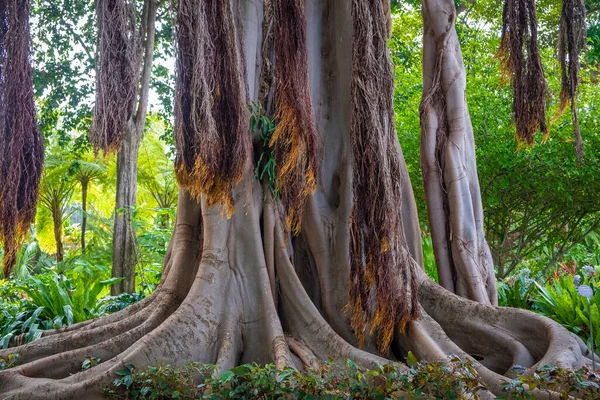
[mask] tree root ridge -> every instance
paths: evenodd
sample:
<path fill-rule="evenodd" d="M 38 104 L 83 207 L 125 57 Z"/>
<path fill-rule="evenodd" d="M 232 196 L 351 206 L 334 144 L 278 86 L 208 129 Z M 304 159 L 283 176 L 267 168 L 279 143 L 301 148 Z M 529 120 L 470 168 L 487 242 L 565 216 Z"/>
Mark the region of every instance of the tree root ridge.
<path fill-rule="evenodd" d="M 202 258 L 185 246 L 177 247 L 172 257 L 196 275 L 192 284 L 179 285 L 176 278 L 187 275 L 177 266 L 162 283 L 152 301 L 138 306 L 116 318 L 105 318 L 106 325 L 92 322 L 46 336 L 36 342 L 8 350 L 21 354 L 26 363 L 0 373 L 1 398 L 26 399 L 102 398 L 99 389 L 113 380 L 116 372 L 128 363 L 139 368 L 167 363 L 179 366 L 192 362 L 218 364 L 217 374 L 246 362 L 275 363 L 277 368 L 318 369 L 319 363 L 331 359 L 340 363 L 350 359 L 366 367 L 401 361 L 410 350 L 418 359 L 433 361 L 446 360 L 451 354 L 471 361 L 490 392 L 477 393 L 482 398 L 503 394 L 502 382 L 511 377 L 511 368 L 518 364 L 530 371 L 547 364 L 573 369 L 589 364 L 589 359 L 582 354 L 581 344 L 566 330 L 550 320 L 526 311 L 483 305 L 458 297 L 432 282 L 422 272 L 419 278 L 419 298 L 422 316 L 408 325 L 405 334 L 397 327 L 391 352 L 379 354 L 374 346 L 361 349 L 338 334 L 323 316 L 305 289 L 289 254 L 281 225 L 275 227 L 273 242 L 267 247 L 260 241 L 237 242 L 231 232 L 238 232 L 244 226 L 249 237 L 258 235 L 263 206 L 236 215 L 230 220 L 222 219 L 218 210 L 203 213 L 202 223 L 213 226 L 212 236 L 203 238 Z M 97 356 L 102 362 L 87 370 L 81 371 L 82 361 Z M 265 249 L 273 252 L 274 272 L 267 269 Z M 272 289 L 273 275 L 278 283 L 278 309 L 276 309 Z M 170 287 L 188 287 L 185 299 Z M 554 394 L 540 392 L 538 398 L 555 398 Z M 177 235 L 188 235 L 191 231 L 180 230 Z M 172 240 L 189 243 L 178 237 Z"/>
<path fill-rule="evenodd" d="M 232 190 L 237 212 L 227 220 L 219 206 L 210 207 L 205 198 L 199 201 L 181 189 L 174 233 L 167 252 L 163 281 L 153 296 L 117 314 L 49 333 L 36 342 L 0 352 L 0 356 L 18 352 L 26 364 L 0 372 L 0 399 L 102 399 L 99 389 L 113 380 L 116 372 L 129 363 L 138 368 L 168 363 L 178 367 L 193 362 L 218 365 L 217 374 L 243 363 L 275 363 L 277 367 L 312 368 L 329 359 L 340 362 L 350 359 L 365 367 L 402 362 L 411 351 L 419 360 L 440 361 L 452 354 L 471 361 L 491 393 L 502 394 L 502 383 L 515 363 L 531 370 L 546 364 L 575 369 L 590 363 L 580 344 L 569 332 L 550 320 L 525 311 L 480 304 L 458 297 L 429 280 L 422 271 L 414 268 L 418 285 L 420 318 L 408 323 L 404 332 L 396 324 L 391 349 L 384 354 L 378 352 L 375 338 L 366 331 L 364 347 L 360 348 L 349 317 L 342 310 L 348 302 L 348 280 L 350 276 L 350 217 L 354 203 L 350 148 L 347 137 L 350 130 L 352 41 L 351 4 L 348 0 L 306 1 L 308 48 L 321 50 L 309 54 L 309 74 L 320 141 L 324 144 L 317 191 L 307 199 L 300 237 L 285 240 L 283 227 L 273 211 L 281 204 L 266 198 L 254 176 L 252 163 L 247 161 L 242 182 Z M 419 225 L 407 171 L 400 156 L 398 165 L 403 195 L 402 226 L 413 259 L 422 261 Z M 260 54 L 261 40 L 249 33 L 259 25 L 263 2 L 241 1 L 238 9 L 244 12 L 244 53 L 251 62 L 245 62 L 248 76 L 260 76 L 254 55 Z M 423 127 L 436 134 L 438 120 L 434 106 Z M 97 366 L 81 371 L 81 362 L 90 356 L 103 359 Z M 481 211 L 477 199 L 467 197 L 473 219 L 478 220 Z M 433 36 L 427 35 L 425 58 L 430 59 L 436 48 Z M 248 79 L 249 98 L 257 99 L 257 83 Z M 465 107 L 463 114 L 447 120 L 470 125 Z M 465 94 L 455 90 L 461 80 L 449 77 L 453 95 Z M 388 152 L 401 151 L 394 137 L 387 148 Z M 444 60 L 462 63 L 458 52 Z M 440 23 L 448 20 L 448 13 L 437 13 Z M 483 286 L 479 292 L 481 298 L 491 297 Z M 435 156 L 435 139 L 432 146 L 423 150 Z M 461 132 L 470 141 L 473 133 L 464 128 Z M 554 394 L 540 393 L 538 398 L 553 398 Z M 449 111 L 462 109 L 446 102 Z M 448 178 L 448 182 L 464 184 L 463 180 Z M 454 32 L 451 49 L 459 44 Z M 315 59 L 324 65 L 314 68 Z M 473 241 L 460 235 L 465 244 Z M 460 143 L 452 137 L 447 142 Z"/>

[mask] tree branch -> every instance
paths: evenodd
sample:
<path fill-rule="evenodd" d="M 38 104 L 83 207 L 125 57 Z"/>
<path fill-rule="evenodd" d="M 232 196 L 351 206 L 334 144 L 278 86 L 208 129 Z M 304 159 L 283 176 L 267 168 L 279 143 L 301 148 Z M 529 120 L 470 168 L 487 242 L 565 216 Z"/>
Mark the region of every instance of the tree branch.
<path fill-rule="evenodd" d="M 66 19 L 61 18 L 61 22 L 66 30 L 73 36 L 82 47 L 88 57 L 89 60 L 92 64 L 94 61 L 94 57 L 92 56 L 92 52 L 83 40 L 81 36 L 76 32 L 75 31 L 70 23 L 65 20 Z"/>
<path fill-rule="evenodd" d="M 457 16 L 466 11 L 467 11 L 468 7 L 468 5 L 474 5 L 475 1 L 476 0 L 465 0 L 456 8 L 456 12 Z"/>

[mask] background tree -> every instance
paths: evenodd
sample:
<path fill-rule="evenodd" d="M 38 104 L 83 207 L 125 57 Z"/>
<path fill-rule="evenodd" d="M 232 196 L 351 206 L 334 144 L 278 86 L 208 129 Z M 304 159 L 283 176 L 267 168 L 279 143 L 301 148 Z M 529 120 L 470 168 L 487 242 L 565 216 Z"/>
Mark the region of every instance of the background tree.
<path fill-rule="evenodd" d="M 109 1 L 104 0 L 97 2 L 96 9 L 99 35 L 96 64 L 97 81 L 94 114 L 90 135 L 91 141 L 95 148 L 107 152 L 118 149 L 117 160 L 117 189 L 113 238 L 113 277 L 125 277 L 122 281 L 110 288 L 114 295 L 125 292 L 132 293 L 135 289 L 136 237 L 132 222 L 134 209 L 136 205 L 137 168 L 139 149 L 146 119 L 154 53 L 156 16 L 158 5 L 156 0 L 145 0 L 141 11 L 138 16 L 134 2 L 126 0 Z"/>
<path fill-rule="evenodd" d="M 68 164 L 61 159 L 53 158 L 49 158 L 46 162 L 41 184 L 40 195 L 40 200 L 50 214 L 52 219 L 55 244 L 56 244 L 56 258 L 58 262 L 62 262 L 64 258 L 63 235 L 63 225 L 72 212 L 69 207 L 75 186 L 73 180 L 68 174 Z"/>
<path fill-rule="evenodd" d="M 29 22 L 30 4 L 29 0 L 11 0 L 0 3 L 0 175 L 0 241 L 4 248 L 4 276 L 8 275 L 16 260 L 16 252 L 35 217 L 39 183 L 42 171 L 43 157 L 43 144 L 38 129 L 32 88 L 32 71 L 30 63 L 30 50 L 31 42 Z"/>
<path fill-rule="evenodd" d="M 496 395 L 502 393 L 502 383 L 514 363 L 529 368 L 553 363 L 572 369 L 592 362 L 584 356 L 585 346 L 557 323 L 523 310 L 489 307 L 454 295 L 428 279 L 420 268 L 421 250 L 418 218 L 407 169 L 393 130 L 392 71 L 386 50 L 389 18 L 381 2 L 369 0 L 294 3 L 294 12 L 280 13 L 283 2 L 181 0 L 178 4 L 177 32 L 178 76 L 175 129 L 179 173 L 189 178 L 209 176 L 209 182 L 200 182 L 211 197 L 180 189 L 174 234 L 166 256 L 162 283 L 151 296 L 124 311 L 47 334 L 32 345 L 8 350 L 20 353 L 24 364 L 0 374 L 5 393 L 16 398 L 86 396 L 91 399 L 124 363 L 140 367 L 168 362 L 182 364 L 191 361 L 218 364 L 222 370 L 250 361 L 303 368 L 313 359 L 354 360 L 365 365 L 405 360 L 409 351 L 422 360 L 439 360 L 451 353 L 472 360 L 480 377 Z M 309 96 L 320 147 L 314 194 L 306 196 L 299 235 L 289 235 L 285 222 L 293 203 L 282 204 L 285 193 L 265 194 L 255 176 L 249 135 L 250 121 L 246 101 L 258 102 L 262 89 L 276 97 L 278 80 L 263 75 L 263 38 L 275 24 L 290 29 L 295 41 L 283 49 L 265 50 L 267 58 L 281 50 L 295 51 L 284 58 L 302 57 L 295 66 L 307 79 L 307 87 L 297 92 Z M 465 74 L 454 24 L 456 16 L 453 1 L 425 1 L 424 5 L 426 42 L 424 66 L 440 73 L 442 85 L 434 100 L 447 100 L 449 124 L 466 120 L 464 97 Z M 385 194 L 369 204 L 375 216 L 351 222 L 354 206 L 372 194 L 355 191 L 369 182 L 393 187 L 373 187 Z M 276 167 L 287 167 L 305 177 L 311 158 L 289 152 Z M 306 131 L 291 129 L 281 131 L 280 144 L 306 142 Z M 293 115 L 302 115 L 308 103 L 299 101 L 285 106 Z M 84 359 L 98 356 L 100 364 L 81 372 Z M 370 140 L 359 155 L 352 141 Z M 473 207 L 470 192 L 456 206 Z M 378 112 L 358 108 L 367 98 Z M 376 243 L 355 243 L 357 232 Z M 402 306 L 389 316 L 378 311 L 392 308 L 400 301 Z M 390 203 L 398 193 L 402 193 L 402 207 Z M 380 209 L 390 210 L 389 221 L 381 221 Z M 362 264 L 351 257 L 351 250 L 365 257 Z M 282 74 L 276 62 L 277 79 L 297 79 Z M 436 74 L 425 74 L 425 84 L 435 82 Z M 458 84 L 440 71 L 455 72 Z M 399 299 L 395 287 L 410 288 Z M 387 263 L 380 269 L 372 260 L 381 258 Z M 252 132 L 257 143 L 264 143 L 258 132 Z M 366 178 L 364 182 L 354 182 L 357 173 Z M 368 63 L 357 66 L 358 54 Z M 469 135 L 466 125 L 456 134 Z M 465 228 L 478 227 L 471 218 Z M 256 160 L 264 147 L 256 146 Z M 376 318 L 394 319 L 391 325 Z M 362 308 L 362 299 L 374 302 Z M 391 347 L 383 346 L 391 334 Z M 362 163 L 364 156 L 373 162 Z"/>
<path fill-rule="evenodd" d="M 145 143 L 143 143 L 140 151 L 138 180 L 142 190 L 141 196 L 143 201 L 148 194 L 156 202 L 159 224 L 162 229 L 168 229 L 172 223 L 171 210 L 175 208 L 177 203 L 177 182 L 173 172 L 173 161 L 165 154 L 167 150 L 162 142 L 156 136 L 148 135 Z"/>
<path fill-rule="evenodd" d="M 506 83 L 494 55 L 500 43 L 502 4 L 482 1 L 467 5 L 466 9 L 458 18 L 456 26 L 466 64 L 469 111 L 472 122 L 484 215 L 484 230 L 493 256 L 497 277 L 502 278 L 525 266 L 535 272 L 555 267 L 570 250 L 582 244 L 587 234 L 594 231 L 599 215 L 600 203 L 593 193 L 597 190 L 594 177 L 599 171 L 596 151 L 587 152 L 578 169 L 573 148 L 573 127 L 568 116 L 561 117 L 551 125 L 548 140 L 542 144 L 542 134 L 535 138 L 535 145 L 517 150 L 519 141 L 513 136 L 512 113 L 512 86 Z M 420 165 L 416 156 L 419 151 L 418 120 L 416 113 L 421 96 L 421 60 L 418 54 L 421 47 L 420 9 L 405 4 L 395 9 L 393 37 L 390 44 L 396 71 L 395 109 L 398 134 L 404 151 L 422 223 L 427 221 Z M 561 83 L 561 69 L 556 54 L 561 3 L 553 1 L 538 1 L 539 15 L 540 53 L 551 93 L 556 94 L 549 103 L 548 115 L 556 116 Z M 579 121 L 585 146 L 593 150 L 598 145 L 596 131 L 598 120 L 595 110 L 599 101 L 597 85 L 591 79 L 596 65 L 589 58 L 598 48 L 591 36 L 582 62 L 582 83 L 579 90 Z M 588 35 L 592 35 L 597 23 L 590 14 Z M 586 258 L 577 262 L 589 263 L 594 261 Z M 424 236 L 430 230 L 423 224 Z M 429 243 L 429 235 L 424 240 Z"/>
<path fill-rule="evenodd" d="M 100 163 L 81 160 L 75 160 L 71 162 L 70 171 L 81 187 L 81 201 L 82 211 L 81 234 L 81 247 L 82 253 L 85 252 L 85 239 L 88 215 L 87 211 L 88 201 L 88 192 L 90 183 L 106 174 L 106 167 Z"/>

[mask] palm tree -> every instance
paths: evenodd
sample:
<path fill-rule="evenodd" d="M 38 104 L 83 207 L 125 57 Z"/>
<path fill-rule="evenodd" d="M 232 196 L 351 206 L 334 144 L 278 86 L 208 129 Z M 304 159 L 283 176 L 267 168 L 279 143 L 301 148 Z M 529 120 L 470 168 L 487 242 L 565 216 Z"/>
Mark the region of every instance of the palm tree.
<path fill-rule="evenodd" d="M 87 222 L 87 200 L 89 184 L 106 174 L 106 167 L 98 162 L 76 159 L 71 162 L 71 169 L 74 179 L 78 182 L 81 187 L 82 209 L 81 238 L 81 248 L 83 254 L 85 251 L 85 241 Z"/>
<path fill-rule="evenodd" d="M 67 169 L 65 163 L 57 157 L 52 157 L 47 159 L 42 179 L 40 191 L 40 199 L 42 206 L 46 208 L 50 213 L 52 217 L 55 241 L 56 243 L 56 258 L 59 262 L 63 261 L 64 255 L 64 251 L 62 238 L 63 230 L 63 224 L 72 212 L 69 208 L 70 202 L 72 198 L 75 186 L 72 179 L 67 173 Z"/>

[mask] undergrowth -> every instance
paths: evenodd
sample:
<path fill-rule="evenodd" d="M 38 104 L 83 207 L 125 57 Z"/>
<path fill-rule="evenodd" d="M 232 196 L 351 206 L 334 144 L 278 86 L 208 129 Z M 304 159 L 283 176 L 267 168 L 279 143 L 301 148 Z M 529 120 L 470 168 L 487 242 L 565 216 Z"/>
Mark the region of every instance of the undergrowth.
<path fill-rule="evenodd" d="M 191 363 L 180 369 L 167 365 L 138 369 L 131 364 L 116 372 L 118 377 L 108 386 L 103 389 L 103 395 L 115 400 L 160 399 L 392 399 L 478 399 L 480 391 L 485 390 L 472 363 L 452 356 L 443 362 L 417 362 L 411 353 L 407 360 L 408 372 L 393 365 L 381 365 L 374 369 L 365 369 L 350 361 L 340 365 L 330 361 L 323 364 L 320 369 L 301 372 L 288 368 L 281 370 L 272 365 L 245 364 L 224 373 L 214 366 Z M 590 372 L 586 370 L 569 371 L 548 366 L 533 374 L 522 375 L 503 384 L 507 395 L 498 399 L 531 399 L 530 389 L 552 390 L 561 393 L 561 397 L 567 398 L 569 394 L 582 398 L 598 398 L 600 391 L 597 382 L 590 381 Z"/>

